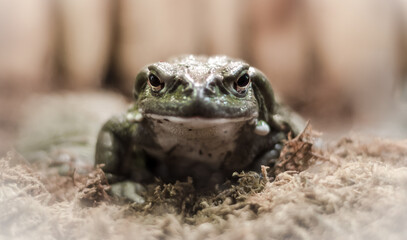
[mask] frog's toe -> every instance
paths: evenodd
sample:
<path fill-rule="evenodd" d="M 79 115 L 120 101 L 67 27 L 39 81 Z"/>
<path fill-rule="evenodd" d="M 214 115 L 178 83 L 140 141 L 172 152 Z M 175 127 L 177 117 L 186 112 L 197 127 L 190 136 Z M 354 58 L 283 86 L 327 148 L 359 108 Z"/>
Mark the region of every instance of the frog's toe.
<path fill-rule="evenodd" d="M 145 199 L 141 196 L 146 193 L 146 190 L 142 184 L 135 182 L 129 181 L 126 181 L 117 183 L 111 185 L 111 187 L 110 191 L 112 195 L 137 203 L 141 204 L 145 202 Z"/>
<path fill-rule="evenodd" d="M 261 167 L 262 165 L 271 167 L 275 167 L 274 166 L 278 159 L 280 155 L 280 151 L 281 149 L 280 144 L 275 144 L 277 145 L 273 149 L 266 152 L 257 159 L 254 163 L 251 168 L 251 170 L 258 172 L 261 172 Z"/>

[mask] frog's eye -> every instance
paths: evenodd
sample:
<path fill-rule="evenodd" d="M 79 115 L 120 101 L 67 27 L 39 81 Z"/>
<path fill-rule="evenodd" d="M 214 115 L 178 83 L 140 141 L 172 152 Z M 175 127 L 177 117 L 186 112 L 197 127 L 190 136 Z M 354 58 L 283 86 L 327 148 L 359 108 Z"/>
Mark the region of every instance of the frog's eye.
<path fill-rule="evenodd" d="M 152 89 L 153 91 L 157 92 L 161 90 L 163 88 L 164 84 L 155 74 L 151 73 L 148 76 L 148 83 Z"/>
<path fill-rule="evenodd" d="M 250 83 L 250 77 L 248 73 L 245 73 L 236 80 L 234 84 L 234 87 L 237 92 L 241 94 L 246 92 L 247 89 Z"/>

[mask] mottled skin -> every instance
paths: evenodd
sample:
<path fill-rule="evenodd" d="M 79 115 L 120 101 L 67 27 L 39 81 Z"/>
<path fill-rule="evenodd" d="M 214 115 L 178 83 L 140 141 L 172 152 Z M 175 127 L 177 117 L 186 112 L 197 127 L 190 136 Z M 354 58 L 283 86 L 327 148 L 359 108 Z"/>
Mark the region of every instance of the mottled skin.
<path fill-rule="evenodd" d="M 197 184 L 203 186 L 218 183 L 231 176 L 234 171 L 247 170 L 260 171 L 260 165 L 271 165 L 278 157 L 282 142 L 291 130 L 294 136 L 298 133 L 301 124 L 296 124 L 296 117 L 276 103 L 272 87 L 267 79 L 261 72 L 242 61 L 222 56 L 209 57 L 188 55 L 149 65 L 140 72 L 136 78 L 134 90 L 134 103 L 125 114 L 111 119 L 101 128 L 96 147 L 96 164 L 104 164 L 103 170 L 107 173 L 111 182 L 127 179 L 137 182 L 147 182 L 157 177 L 170 181 L 192 176 Z M 247 85 L 244 78 L 250 79 Z"/>

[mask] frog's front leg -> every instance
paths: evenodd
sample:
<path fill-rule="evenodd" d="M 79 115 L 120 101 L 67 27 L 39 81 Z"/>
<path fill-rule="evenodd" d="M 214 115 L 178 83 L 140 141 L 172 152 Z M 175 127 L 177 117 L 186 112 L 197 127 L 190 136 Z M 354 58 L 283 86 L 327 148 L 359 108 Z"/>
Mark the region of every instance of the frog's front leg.
<path fill-rule="evenodd" d="M 280 154 L 282 147 L 282 143 L 276 143 L 273 147 L 273 148 L 267 151 L 262 154 L 256 159 L 255 160 L 250 169 L 250 170 L 255 171 L 259 173 L 261 172 L 261 167 L 262 165 L 271 167 L 272 168 L 274 167 L 278 160 L 280 156 Z"/>
<path fill-rule="evenodd" d="M 251 166 L 250 170 L 261 172 L 261 165 L 267 166 L 273 169 L 278 161 L 285 141 L 288 137 L 288 135 L 294 136 L 298 135 L 300 129 L 302 129 L 304 125 L 303 120 L 287 109 L 289 108 L 279 105 L 278 105 L 276 113 L 269 117 L 269 122 L 262 121 L 258 121 L 255 131 L 256 135 L 264 136 L 268 139 L 269 147 L 256 158 Z"/>
<path fill-rule="evenodd" d="M 146 157 L 142 149 L 133 143 L 133 140 L 136 136 L 139 123 L 131 119 L 129 120 L 128 116 L 113 117 L 107 122 L 103 126 L 99 133 L 96 145 L 95 164 L 103 164 L 102 169 L 106 174 L 107 179 L 112 186 L 111 191 L 114 195 L 126 198 L 136 202 L 140 202 L 140 193 L 144 191 L 140 183 L 152 177 L 151 174 L 146 167 Z"/>

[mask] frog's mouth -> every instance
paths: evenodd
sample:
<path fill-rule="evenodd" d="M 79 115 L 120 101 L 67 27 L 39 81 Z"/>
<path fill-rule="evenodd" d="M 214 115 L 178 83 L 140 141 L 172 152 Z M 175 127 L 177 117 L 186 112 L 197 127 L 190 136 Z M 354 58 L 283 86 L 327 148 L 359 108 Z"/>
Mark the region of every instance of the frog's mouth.
<path fill-rule="evenodd" d="M 253 97 L 249 98 L 226 97 L 222 95 L 208 97 L 200 90 L 196 95 L 183 98 L 174 97 L 174 99 L 170 97 L 165 98 L 161 97 L 145 97 L 139 100 L 138 106 L 139 112 L 146 116 L 149 115 L 155 119 L 162 119 L 171 117 L 171 119 L 179 119 L 174 122 L 184 123 L 195 119 L 196 120 L 208 122 L 216 124 L 218 122 L 225 122 L 244 121 L 258 116 L 259 112 L 259 108 L 257 102 Z"/>
<path fill-rule="evenodd" d="M 223 125 L 237 123 L 242 123 L 247 122 L 251 124 L 256 122 L 257 116 L 258 115 L 254 115 L 249 117 L 226 118 L 206 118 L 198 116 L 186 117 L 165 116 L 156 114 L 145 114 L 144 117 L 151 119 L 161 122 L 176 124 L 191 128 L 204 128 Z"/>

